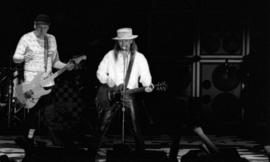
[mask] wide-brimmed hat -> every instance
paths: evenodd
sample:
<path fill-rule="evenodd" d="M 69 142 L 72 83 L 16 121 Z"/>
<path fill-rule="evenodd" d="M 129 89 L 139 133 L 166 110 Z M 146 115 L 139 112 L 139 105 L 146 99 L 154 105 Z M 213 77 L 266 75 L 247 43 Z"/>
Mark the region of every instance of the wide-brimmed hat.
<path fill-rule="evenodd" d="M 138 37 L 138 35 L 133 35 L 132 33 L 132 29 L 130 28 L 121 28 L 117 30 L 117 37 L 112 38 L 115 40 L 125 40 L 134 39 Z"/>

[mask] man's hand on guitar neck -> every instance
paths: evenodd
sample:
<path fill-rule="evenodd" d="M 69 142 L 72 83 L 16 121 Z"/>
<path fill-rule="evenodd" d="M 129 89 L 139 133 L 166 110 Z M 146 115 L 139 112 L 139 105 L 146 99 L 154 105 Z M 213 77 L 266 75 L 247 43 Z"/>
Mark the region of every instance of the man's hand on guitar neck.
<path fill-rule="evenodd" d="M 72 60 L 68 62 L 65 67 L 66 67 L 68 71 L 70 71 L 74 69 L 75 68 L 75 64 Z"/>
<path fill-rule="evenodd" d="M 70 71 L 74 69 L 74 68 L 77 69 L 79 68 L 78 64 L 83 60 L 86 60 L 87 58 L 87 56 L 85 55 L 81 55 L 83 56 L 75 57 L 73 59 L 69 60 L 69 61 L 65 66 L 66 69 Z"/>

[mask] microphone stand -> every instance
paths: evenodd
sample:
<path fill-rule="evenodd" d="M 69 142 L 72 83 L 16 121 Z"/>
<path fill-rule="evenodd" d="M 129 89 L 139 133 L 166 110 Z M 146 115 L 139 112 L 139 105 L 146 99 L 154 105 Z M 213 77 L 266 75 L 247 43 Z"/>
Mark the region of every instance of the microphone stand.
<path fill-rule="evenodd" d="M 125 144 L 125 101 L 124 101 L 126 97 L 126 93 L 125 95 L 126 91 L 126 88 L 124 87 L 123 91 L 122 104 L 122 144 Z M 125 84 L 123 85 L 125 86 Z"/>
<path fill-rule="evenodd" d="M 126 86 L 127 86 L 125 82 L 125 80 L 127 69 L 127 64 L 126 66 L 127 57 L 125 53 L 123 56 L 124 60 L 123 58 L 124 64 L 124 72 L 125 76 L 124 74 L 125 78 L 124 76 L 123 87 L 122 102 L 122 144 L 125 144 L 125 107 L 126 91 Z"/>

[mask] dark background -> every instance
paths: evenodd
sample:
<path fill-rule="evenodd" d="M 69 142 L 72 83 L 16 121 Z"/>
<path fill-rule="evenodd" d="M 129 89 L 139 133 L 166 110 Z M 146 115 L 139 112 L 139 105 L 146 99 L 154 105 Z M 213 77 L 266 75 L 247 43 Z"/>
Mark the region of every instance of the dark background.
<path fill-rule="evenodd" d="M 270 19 L 269 14 L 269 4 L 268 0 L 257 1 L 235 0 L 187 0 L 175 1 L 171 0 L 131 1 L 126 0 L 72 1 L 57 0 L 37 1 L 30 1 L 10 0 L 1 5 L 1 57 L 0 64 L 2 68 L 13 66 L 11 59 L 19 39 L 23 34 L 33 29 L 33 20 L 38 13 L 46 13 L 51 17 L 52 23 L 49 33 L 54 34 L 57 40 L 61 61 L 66 61 L 73 56 L 84 54 L 88 56 L 88 60 L 84 65 L 83 70 L 79 72 L 80 80 L 86 89 L 88 101 L 92 102 L 95 95 L 96 77 L 97 66 L 105 53 L 112 48 L 113 44 L 112 38 L 116 36 L 116 30 L 121 27 L 132 27 L 134 34 L 140 35 L 136 40 L 140 51 L 147 57 L 153 77 L 153 82 L 167 81 L 170 91 L 162 95 L 156 94 L 152 95 L 147 102 L 149 113 L 158 126 L 165 127 L 170 124 L 167 119 L 171 117 L 178 118 L 182 115 L 181 105 L 186 108 L 186 98 L 192 97 L 191 88 L 192 80 L 197 78 L 192 75 L 193 65 L 199 59 L 194 55 L 200 55 L 204 53 L 198 50 L 196 43 L 201 37 L 201 44 L 209 49 L 209 55 L 219 58 L 220 54 L 215 51 L 215 42 L 211 42 L 211 37 L 203 37 L 204 33 L 211 32 L 221 37 L 223 33 L 230 33 L 237 38 L 241 36 L 242 32 L 249 31 L 250 41 L 248 45 L 250 52 L 239 52 L 249 56 L 238 59 L 244 61 L 239 65 L 241 73 L 237 75 L 247 87 L 240 90 L 241 94 L 237 96 L 245 110 L 245 118 L 230 119 L 229 122 L 240 123 L 244 121 L 248 123 L 256 123 L 264 120 L 266 111 L 269 106 L 269 59 L 269 25 Z M 234 41 L 230 47 L 233 52 L 235 47 L 242 49 L 242 43 Z M 228 116 L 233 115 L 242 115 L 240 111 L 228 112 Z M 229 51 L 227 55 L 240 55 Z M 210 120 L 210 125 L 216 123 Z M 177 101 L 170 101 L 178 97 Z M 201 89 L 201 85 L 196 88 Z"/>

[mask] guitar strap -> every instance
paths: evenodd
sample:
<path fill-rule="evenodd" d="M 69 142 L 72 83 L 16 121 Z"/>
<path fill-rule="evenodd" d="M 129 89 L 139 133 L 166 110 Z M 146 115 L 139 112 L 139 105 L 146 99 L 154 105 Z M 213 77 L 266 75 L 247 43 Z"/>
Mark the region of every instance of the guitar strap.
<path fill-rule="evenodd" d="M 132 55 L 131 56 L 130 61 L 128 67 L 125 79 L 125 85 L 124 83 L 126 89 L 127 86 L 129 81 L 131 70 L 133 66 L 134 59 L 135 55 L 135 53 Z"/>
<path fill-rule="evenodd" d="M 49 45 L 48 38 L 47 36 L 44 36 L 44 66 L 45 72 L 47 72 L 47 68 L 48 56 Z"/>

